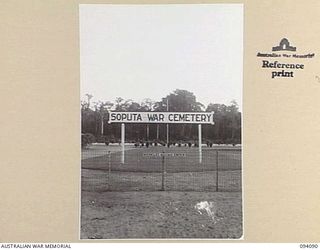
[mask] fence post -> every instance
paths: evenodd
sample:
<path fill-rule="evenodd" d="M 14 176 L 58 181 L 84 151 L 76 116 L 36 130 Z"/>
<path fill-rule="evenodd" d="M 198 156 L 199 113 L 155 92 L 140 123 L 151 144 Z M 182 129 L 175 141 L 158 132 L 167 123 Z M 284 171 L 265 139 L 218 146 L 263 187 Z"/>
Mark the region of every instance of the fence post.
<path fill-rule="evenodd" d="M 141 151 L 137 151 L 137 161 L 136 159 L 137 165 L 137 169 L 139 169 L 140 160 L 139 155 L 140 157 L 139 152 Z"/>
<path fill-rule="evenodd" d="M 218 192 L 218 185 L 219 187 L 218 182 L 218 173 L 219 169 L 218 162 L 219 162 L 218 157 L 218 150 L 216 150 L 216 192 Z"/>
<path fill-rule="evenodd" d="M 163 151 L 162 160 L 162 186 L 161 190 L 164 191 L 165 191 L 165 158 L 164 153 Z"/>
<path fill-rule="evenodd" d="M 110 182 L 111 168 L 111 153 L 112 152 L 108 151 L 108 189 L 110 189 Z"/>

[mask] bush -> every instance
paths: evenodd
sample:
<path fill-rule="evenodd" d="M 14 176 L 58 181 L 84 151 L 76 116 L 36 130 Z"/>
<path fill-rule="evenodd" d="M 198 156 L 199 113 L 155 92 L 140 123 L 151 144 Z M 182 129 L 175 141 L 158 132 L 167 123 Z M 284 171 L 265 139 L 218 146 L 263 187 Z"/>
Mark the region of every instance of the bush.
<path fill-rule="evenodd" d="M 88 137 L 89 143 L 93 143 L 96 142 L 96 138 L 93 134 L 89 133 L 84 134 Z"/>
<path fill-rule="evenodd" d="M 219 145 L 224 143 L 223 142 L 221 139 L 217 139 L 216 141 L 215 139 L 215 143 Z"/>
<path fill-rule="evenodd" d="M 98 136 L 96 140 L 97 143 L 105 143 L 107 141 L 107 137 L 105 136 Z"/>
<path fill-rule="evenodd" d="M 88 138 L 83 134 L 81 136 L 81 147 L 84 148 L 89 144 Z"/>
<path fill-rule="evenodd" d="M 234 146 L 237 144 L 241 144 L 241 139 L 239 138 L 235 139 L 234 140 Z"/>
<path fill-rule="evenodd" d="M 237 139 L 228 138 L 227 140 L 226 138 L 226 144 L 232 144 L 234 147 L 237 143 Z"/>
<path fill-rule="evenodd" d="M 96 140 L 95 136 L 89 133 L 84 133 L 86 134 L 81 134 L 81 147 L 84 148 L 88 146 L 90 144 L 95 142 Z"/>

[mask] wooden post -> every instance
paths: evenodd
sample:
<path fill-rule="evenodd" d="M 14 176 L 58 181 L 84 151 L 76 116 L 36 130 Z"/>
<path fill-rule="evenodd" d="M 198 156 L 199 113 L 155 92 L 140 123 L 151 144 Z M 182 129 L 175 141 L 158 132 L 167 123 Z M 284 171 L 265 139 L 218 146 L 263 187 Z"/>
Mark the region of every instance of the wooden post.
<path fill-rule="evenodd" d="M 216 150 L 216 192 L 218 192 L 218 185 L 219 187 L 218 182 L 218 173 L 219 169 L 218 162 L 219 162 L 218 155 L 218 150 Z"/>
<path fill-rule="evenodd" d="M 162 160 L 162 186 L 161 190 L 164 191 L 165 191 L 165 158 L 164 153 L 163 151 Z"/>
<path fill-rule="evenodd" d="M 108 151 L 108 186 L 109 190 L 111 185 L 110 184 L 111 167 L 111 153 L 112 152 Z"/>
<path fill-rule="evenodd" d="M 159 140 L 159 124 L 157 124 L 157 137 L 156 135 L 157 139 L 157 143 Z"/>
<path fill-rule="evenodd" d="M 200 124 L 198 124 L 198 135 L 199 139 L 198 137 L 199 149 L 199 162 L 201 165 L 202 161 L 202 125 Z"/>
<path fill-rule="evenodd" d="M 102 114 L 101 116 L 101 134 L 103 137 L 104 133 L 104 122 Z"/>
<path fill-rule="evenodd" d="M 124 164 L 125 160 L 125 125 L 123 122 L 121 125 L 121 140 L 122 152 L 121 163 Z"/>
<path fill-rule="evenodd" d="M 168 122 L 166 127 L 167 129 L 167 147 L 169 144 L 169 125 Z M 169 101 L 167 98 L 167 113 L 169 110 Z"/>
<path fill-rule="evenodd" d="M 167 134 L 167 146 L 169 143 L 169 124 L 165 125 L 167 126 L 167 132 L 166 130 Z"/>

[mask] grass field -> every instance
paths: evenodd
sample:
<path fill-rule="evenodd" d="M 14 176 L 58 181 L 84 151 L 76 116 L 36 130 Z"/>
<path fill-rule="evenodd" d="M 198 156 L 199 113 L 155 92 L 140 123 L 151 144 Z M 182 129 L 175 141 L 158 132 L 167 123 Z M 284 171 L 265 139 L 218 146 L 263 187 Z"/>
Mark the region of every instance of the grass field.
<path fill-rule="evenodd" d="M 143 172 L 161 172 L 161 158 L 157 157 L 144 157 L 143 153 L 185 153 L 186 157 L 181 158 L 169 157 L 165 159 L 167 172 L 182 172 L 211 171 L 216 169 L 216 148 L 210 148 L 204 147 L 202 155 L 202 163 L 199 165 L 199 155 L 198 148 L 178 147 L 162 147 L 136 148 L 128 147 L 128 149 L 125 153 L 125 164 L 121 164 L 121 156 L 120 147 L 112 147 L 100 146 L 100 148 L 96 148 L 92 151 L 84 150 L 82 155 L 86 155 L 86 159 L 82 159 L 82 169 L 94 169 L 107 170 L 109 160 L 107 152 L 110 151 L 110 156 L 112 171 Z M 220 147 L 218 152 L 219 166 L 219 171 L 228 170 L 241 170 L 241 150 L 231 147 Z"/>
<path fill-rule="evenodd" d="M 134 238 L 138 239 L 185 238 L 206 238 L 210 239 L 229 238 L 240 238 L 242 235 L 242 215 L 241 192 L 229 192 L 225 193 L 219 192 L 117 192 L 90 192 L 82 191 L 81 231 L 81 239 L 127 239 Z M 202 201 L 207 201 L 214 202 L 217 208 L 216 217 L 216 222 L 211 219 L 206 213 L 200 214 L 194 207 L 196 203 Z"/>
<path fill-rule="evenodd" d="M 198 148 L 184 148 L 174 147 L 170 148 L 162 147 L 152 147 L 148 148 L 142 148 L 132 149 L 125 152 L 125 164 L 121 164 L 121 152 L 114 151 L 108 156 L 106 150 L 103 156 L 100 149 L 97 156 L 92 152 L 92 157 L 82 160 L 82 177 L 87 191 L 93 190 L 98 191 L 159 191 L 162 187 L 162 174 L 163 170 L 161 157 L 145 157 L 143 153 L 157 153 L 161 152 L 180 153 L 185 153 L 186 157 L 178 158 L 172 157 L 168 157 L 164 160 L 165 182 L 165 186 L 166 190 L 190 191 L 212 191 L 216 190 L 217 180 L 217 156 L 216 151 L 210 148 L 203 150 L 203 159 L 201 165 L 199 162 Z M 220 191 L 241 191 L 241 151 L 238 150 L 218 151 L 218 186 Z M 90 170 L 95 170 L 95 172 L 91 174 Z"/>
<path fill-rule="evenodd" d="M 105 145 L 103 150 L 99 147 L 99 154 L 95 155 L 94 151 L 86 154 L 82 161 L 81 226 L 81 238 L 86 239 L 143 238 L 239 238 L 242 234 L 241 172 L 241 151 L 219 151 L 218 162 L 219 173 L 218 177 L 219 192 L 214 192 L 216 188 L 216 152 L 210 148 L 203 150 L 203 162 L 199 165 L 198 148 L 181 148 L 175 147 L 169 148 L 161 147 L 139 148 L 126 151 L 126 164 L 120 164 L 120 152 L 113 147 L 110 159 L 107 153 L 108 149 Z M 165 185 L 166 191 L 161 191 L 162 177 L 161 158 L 149 157 L 143 157 L 143 153 L 153 153 L 156 152 L 186 152 L 186 158 L 171 158 L 165 159 Z M 194 207 L 200 201 L 214 202 L 216 211 L 214 221 L 205 213 L 200 214 Z"/>

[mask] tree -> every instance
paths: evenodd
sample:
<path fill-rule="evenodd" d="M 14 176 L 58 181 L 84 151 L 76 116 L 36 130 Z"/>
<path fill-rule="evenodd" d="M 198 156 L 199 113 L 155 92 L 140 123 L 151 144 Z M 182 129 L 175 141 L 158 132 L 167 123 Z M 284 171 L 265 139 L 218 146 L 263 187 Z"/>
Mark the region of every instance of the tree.
<path fill-rule="evenodd" d="M 94 96 L 90 94 L 86 94 L 87 98 L 87 109 L 91 108 L 90 107 L 90 101 L 93 97 Z"/>
<path fill-rule="evenodd" d="M 162 106 L 167 106 L 167 101 L 168 99 L 169 107 L 169 111 L 176 112 L 174 111 L 191 112 L 202 111 L 205 106 L 199 102 L 196 101 L 196 97 L 193 93 L 186 90 L 184 90 L 176 89 L 175 91 L 164 98 L 162 98 L 162 102 L 163 102 Z"/>
<path fill-rule="evenodd" d="M 241 114 L 239 110 L 237 102 L 234 99 L 229 106 L 223 104 L 211 103 L 207 106 L 206 111 L 209 112 L 213 111 L 214 113 L 213 117 L 215 122 L 214 126 L 207 127 L 207 135 L 214 135 L 211 137 L 209 136 L 209 139 L 213 139 L 224 143 L 230 140 L 232 143 L 241 141 Z"/>
<path fill-rule="evenodd" d="M 142 107 L 147 111 L 152 111 L 154 110 L 155 102 L 149 98 L 145 98 L 141 104 L 141 108 Z M 146 124 L 146 135 L 147 141 L 149 140 L 150 126 L 149 124 Z M 159 126 L 157 126 L 157 140 L 159 136 Z"/>
<path fill-rule="evenodd" d="M 196 96 L 191 92 L 186 90 L 177 89 L 165 97 L 159 102 L 156 102 L 154 106 L 154 110 L 157 111 L 183 112 L 194 112 L 201 111 L 206 107 L 196 100 Z M 192 138 L 193 130 L 194 125 L 188 124 L 181 124 L 177 125 L 173 123 L 170 127 L 170 138 L 173 140 L 183 140 L 188 138 Z"/>
<path fill-rule="evenodd" d="M 95 113 L 90 107 L 90 100 L 91 100 L 93 96 L 89 94 L 86 94 L 87 100 L 82 100 L 81 103 L 81 128 L 83 133 L 88 133 L 95 134 L 95 126 L 96 122 Z"/>
<path fill-rule="evenodd" d="M 100 125 L 101 132 L 102 137 L 104 134 L 104 120 L 106 117 L 109 111 L 112 107 L 114 104 L 110 102 L 106 101 L 106 102 L 99 101 L 94 104 L 95 109 L 96 113 L 98 114 L 101 126 Z"/>
<path fill-rule="evenodd" d="M 115 103 L 115 110 L 118 111 L 124 111 L 122 110 L 123 108 L 123 103 L 124 99 L 120 97 L 117 97 L 115 101 L 116 105 Z"/>
<path fill-rule="evenodd" d="M 222 143 L 241 143 L 241 114 L 237 103 L 234 99 L 229 105 L 216 103 L 211 103 L 206 107 L 197 100 L 195 95 L 191 92 L 186 90 L 177 89 L 156 102 L 148 98 L 144 99 L 141 103 L 136 102 L 130 99 L 125 100 L 121 97 L 117 97 L 113 103 L 105 100 L 96 102 L 91 106 L 92 95 L 87 94 L 85 99 L 81 101 L 81 129 L 82 133 L 90 133 L 99 139 L 99 135 L 103 135 L 107 137 L 112 141 L 117 141 L 120 137 L 120 124 L 116 123 L 112 124 L 106 124 L 105 121 L 108 117 L 110 108 L 116 111 L 132 111 L 136 112 L 143 111 L 143 112 L 150 111 L 163 112 L 167 111 L 174 112 L 198 112 L 204 110 L 208 112 L 214 111 L 214 125 L 203 125 L 203 133 L 204 139 Z M 152 138 L 158 138 L 156 139 L 166 138 L 166 124 L 150 124 L 146 126 L 145 124 L 127 124 L 126 129 L 126 138 L 129 140 L 144 140 Z M 171 142 L 196 139 L 198 137 L 197 130 L 197 126 L 190 124 L 170 124 L 170 138 Z"/>
<path fill-rule="evenodd" d="M 238 105 L 236 101 L 232 99 L 231 104 L 228 108 L 229 113 L 230 112 L 232 123 L 232 135 L 231 137 L 233 141 L 235 135 L 235 131 L 238 127 L 236 121 L 236 119 L 238 111 Z"/>
<path fill-rule="evenodd" d="M 149 98 L 146 98 L 142 101 L 141 106 L 142 107 L 143 107 L 148 111 L 152 111 L 154 110 L 155 102 Z"/>

